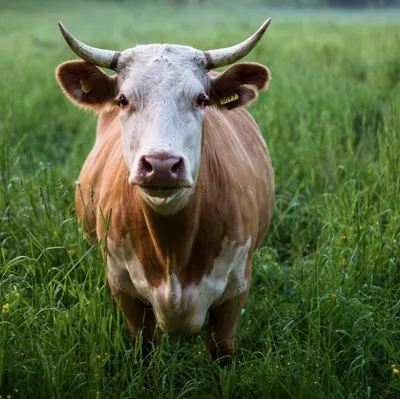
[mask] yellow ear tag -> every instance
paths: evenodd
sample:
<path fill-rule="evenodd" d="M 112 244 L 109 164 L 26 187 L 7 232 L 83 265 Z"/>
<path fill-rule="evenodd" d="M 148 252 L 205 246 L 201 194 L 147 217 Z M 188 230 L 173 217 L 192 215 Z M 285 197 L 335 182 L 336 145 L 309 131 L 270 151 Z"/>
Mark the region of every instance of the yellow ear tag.
<path fill-rule="evenodd" d="M 221 98 L 220 100 L 220 104 L 223 105 L 234 101 L 238 99 L 239 99 L 239 95 L 236 93 L 233 94 L 233 95 Z"/>
<path fill-rule="evenodd" d="M 81 86 L 82 91 L 87 94 L 90 93 L 91 89 L 91 87 L 90 82 L 86 81 L 87 80 L 80 79 L 79 82 Z"/>

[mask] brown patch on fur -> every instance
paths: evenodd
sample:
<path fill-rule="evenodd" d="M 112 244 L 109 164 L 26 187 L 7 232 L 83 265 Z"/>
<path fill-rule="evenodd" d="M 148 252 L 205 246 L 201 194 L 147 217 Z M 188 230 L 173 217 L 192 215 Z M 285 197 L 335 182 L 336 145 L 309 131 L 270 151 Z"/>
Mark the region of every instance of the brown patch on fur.
<path fill-rule="evenodd" d="M 224 72 L 218 75 L 212 82 L 210 92 L 210 96 L 211 104 L 223 108 L 230 110 L 240 106 L 244 106 L 249 104 L 257 98 L 258 91 L 267 89 L 270 79 L 270 72 L 265 66 L 255 63 L 242 63 L 233 66 Z M 222 98 L 234 95 L 234 94 L 238 94 L 239 98 L 236 100 L 222 105 L 220 102 L 221 98 Z"/>
<path fill-rule="evenodd" d="M 56 79 L 64 92 L 73 102 L 82 107 L 89 108 L 98 111 L 104 110 L 105 108 L 115 106 L 116 86 L 116 75 L 111 77 L 100 70 L 95 66 L 84 61 L 69 61 L 58 66 L 56 70 Z"/>

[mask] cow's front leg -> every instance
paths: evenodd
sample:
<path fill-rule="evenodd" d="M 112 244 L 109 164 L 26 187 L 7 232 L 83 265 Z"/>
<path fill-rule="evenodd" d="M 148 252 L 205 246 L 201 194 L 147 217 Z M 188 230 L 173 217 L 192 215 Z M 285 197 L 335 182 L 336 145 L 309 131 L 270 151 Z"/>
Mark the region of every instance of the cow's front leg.
<path fill-rule="evenodd" d="M 236 298 L 229 300 L 218 306 L 210 310 L 210 315 L 209 324 L 205 338 L 205 342 L 207 350 L 214 360 L 223 357 L 225 358 L 221 360 L 221 365 L 227 365 L 231 363 L 235 350 L 235 333 L 240 320 L 241 310 L 248 295 L 248 289 Z"/>
<path fill-rule="evenodd" d="M 155 334 L 155 319 L 153 311 L 150 305 L 145 304 L 144 302 L 136 298 L 134 298 L 122 291 L 117 289 L 110 281 L 109 278 L 108 282 L 112 294 L 119 306 L 125 317 L 129 331 L 130 331 L 132 343 L 135 344 L 138 335 L 141 329 L 142 330 L 143 344 L 143 357 L 146 357 L 151 350 L 152 346 L 157 340 Z"/>

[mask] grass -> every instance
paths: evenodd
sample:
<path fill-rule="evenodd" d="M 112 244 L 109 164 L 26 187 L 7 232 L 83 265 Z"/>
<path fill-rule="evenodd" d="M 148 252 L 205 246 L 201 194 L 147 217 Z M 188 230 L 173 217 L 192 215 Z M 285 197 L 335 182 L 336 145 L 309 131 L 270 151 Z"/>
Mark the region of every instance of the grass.
<path fill-rule="evenodd" d="M 293 13 L 254 5 L 227 8 L 144 6 L 132 2 L 3 2 L 0 17 L 0 48 L 2 71 L 0 91 L 0 306 L 0 395 L 23 398 L 209 398 L 212 394 L 222 398 L 400 398 L 400 393 L 400 301 L 400 92 L 399 13 L 373 12 L 346 14 L 309 11 Z M 97 245 L 88 241 L 75 221 L 73 203 L 74 181 L 93 142 L 96 122 L 93 115 L 77 109 L 65 99 L 54 79 L 54 68 L 61 62 L 75 58 L 62 39 L 55 22 L 61 19 L 76 36 L 95 46 L 122 49 L 138 43 L 159 42 L 183 43 L 204 49 L 233 44 L 247 36 L 269 15 L 274 19 L 265 38 L 247 59 L 267 64 L 273 73 L 271 88 L 250 109 L 266 137 L 275 169 L 277 201 L 269 236 L 255 255 L 251 294 L 244 310 L 237 338 L 238 355 L 230 369 L 219 369 L 204 353 L 201 334 L 184 340 L 166 336 L 151 355 L 149 368 L 143 367 L 139 347 L 131 347 L 123 317 L 113 302 L 105 278 L 105 268 Z M 216 393 L 211 370 L 220 375 L 221 387 Z"/>

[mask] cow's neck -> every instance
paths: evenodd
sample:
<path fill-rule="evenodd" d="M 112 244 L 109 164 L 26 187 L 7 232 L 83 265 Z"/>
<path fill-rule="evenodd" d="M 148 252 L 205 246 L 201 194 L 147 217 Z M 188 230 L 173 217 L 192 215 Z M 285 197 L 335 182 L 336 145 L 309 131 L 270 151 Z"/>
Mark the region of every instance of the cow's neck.
<path fill-rule="evenodd" d="M 200 199 L 201 195 L 200 190 L 195 190 L 190 196 L 189 201 L 175 213 L 167 214 L 158 211 L 154 206 L 150 206 L 147 201 L 141 198 L 141 206 L 143 213 L 144 219 L 151 243 L 159 264 L 163 267 L 164 274 L 169 274 L 174 270 L 182 268 L 188 263 L 197 234 L 200 217 Z"/>

